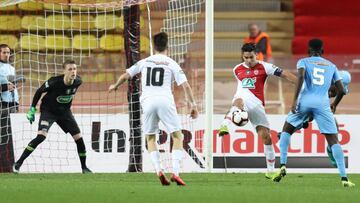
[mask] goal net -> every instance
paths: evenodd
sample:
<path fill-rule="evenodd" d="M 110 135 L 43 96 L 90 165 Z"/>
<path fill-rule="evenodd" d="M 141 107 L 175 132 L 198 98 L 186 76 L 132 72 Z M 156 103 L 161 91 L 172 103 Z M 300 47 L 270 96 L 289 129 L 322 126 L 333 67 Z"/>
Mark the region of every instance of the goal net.
<path fill-rule="evenodd" d="M 15 1 L 3 0 L 0 3 L 2 30 L 0 37 L 2 43 L 8 43 L 14 50 L 12 63 L 18 75 L 24 75 L 27 81 L 18 88 L 20 99 L 19 112 L 11 115 L 11 125 L 1 127 L 7 130 L 7 133 L 1 133 L 1 162 L 1 171 L 8 171 L 14 159 L 18 159 L 27 144 L 36 136 L 39 114 L 35 115 L 35 123 L 30 125 L 25 116 L 37 88 L 49 78 L 63 73 L 62 64 L 65 59 L 74 59 L 78 65 L 78 74 L 82 77 L 83 83 L 74 98 L 72 109 L 79 126 L 86 145 L 88 167 L 97 172 L 154 171 L 141 132 L 141 110 L 138 97 L 141 92 L 138 76 L 114 93 L 107 93 L 108 86 L 116 81 L 119 75 L 138 60 L 150 55 L 151 34 L 161 31 L 168 32 L 170 57 L 177 61 L 184 70 L 191 85 L 201 114 L 204 114 L 204 104 L 205 35 L 204 0 L 95 0 L 41 0 L 33 1 L 19 0 Z M 66 135 L 55 123 L 51 128 L 46 140 L 38 147 L 24 163 L 21 172 L 80 172 L 80 165 L 75 144 L 70 134 Z M 174 85 L 173 92 L 183 128 L 185 157 L 182 166 L 185 171 L 202 171 L 205 164 L 204 153 L 204 119 L 191 120 L 188 115 L 188 103 L 181 89 Z M 161 124 L 161 131 L 158 136 L 158 143 L 163 166 L 171 173 L 171 138 Z"/>

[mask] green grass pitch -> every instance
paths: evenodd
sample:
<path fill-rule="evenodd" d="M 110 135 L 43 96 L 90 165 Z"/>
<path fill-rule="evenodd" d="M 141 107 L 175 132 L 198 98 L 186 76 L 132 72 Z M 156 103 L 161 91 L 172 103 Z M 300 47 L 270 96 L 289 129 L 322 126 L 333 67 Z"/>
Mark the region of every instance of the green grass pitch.
<path fill-rule="evenodd" d="M 270 203 L 289 202 L 294 203 L 299 202 L 303 203 L 310 202 L 322 202 L 326 203 L 333 202 L 344 202 L 351 203 L 360 201 L 360 174 L 354 174 L 350 175 L 350 180 L 358 185 L 354 188 L 342 188 L 337 174 L 289 174 L 279 183 L 275 183 L 269 180 L 265 179 L 264 174 L 230 174 L 215 173 L 211 174 L 201 173 L 182 174 L 182 177 L 187 184 L 184 188 L 173 184 L 167 187 L 161 186 L 155 174 L 149 173 L 130 174 L 126 173 L 120 174 L 17 174 L 0 174 L 0 203 L 14 202 L 19 203 L 38 203 L 47 202 L 52 203 L 57 202 L 66 203 L 71 202 L 82 203 L 102 202 L 117 203 L 131 202 L 142 203 L 159 203 L 164 202 L 171 203 L 180 202 L 184 203 L 191 202 L 204 202 L 208 203 L 213 202 L 219 203 L 226 202 L 238 202 L 242 203 L 249 202 L 253 203 L 264 202 Z"/>

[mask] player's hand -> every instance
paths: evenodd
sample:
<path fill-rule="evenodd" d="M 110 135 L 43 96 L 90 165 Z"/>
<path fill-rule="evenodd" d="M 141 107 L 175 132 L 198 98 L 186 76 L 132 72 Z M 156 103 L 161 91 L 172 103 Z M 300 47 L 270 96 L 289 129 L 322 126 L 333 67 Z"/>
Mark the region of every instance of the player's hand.
<path fill-rule="evenodd" d="M 113 91 L 115 91 L 119 88 L 114 84 L 112 84 L 111 86 L 110 84 L 108 91 L 109 93 Z"/>
<path fill-rule="evenodd" d="M 196 105 L 192 105 L 191 108 L 190 116 L 192 119 L 196 119 L 198 116 L 198 110 Z"/>
<path fill-rule="evenodd" d="M 36 109 L 35 107 L 31 107 L 27 114 L 26 115 L 27 119 L 29 120 L 30 124 L 35 121 L 35 117 Z"/>
<path fill-rule="evenodd" d="M 9 82 L 7 85 L 8 89 L 8 91 L 14 91 L 16 87 L 13 83 Z"/>
<path fill-rule="evenodd" d="M 330 106 L 331 108 L 331 110 L 334 114 L 336 110 L 336 105 L 332 104 Z"/>

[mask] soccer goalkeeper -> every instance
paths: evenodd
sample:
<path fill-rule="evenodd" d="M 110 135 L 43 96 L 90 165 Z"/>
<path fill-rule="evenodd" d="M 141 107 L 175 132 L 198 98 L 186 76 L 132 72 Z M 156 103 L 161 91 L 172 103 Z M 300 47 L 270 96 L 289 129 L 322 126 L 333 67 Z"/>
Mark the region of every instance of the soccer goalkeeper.
<path fill-rule="evenodd" d="M 13 166 L 13 172 L 18 173 L 21 166 L 26 158 L 35 150 L 38 145 L 44 141 L 48 133 L 48 131 L 55 121 L 65 133 L 69 132 L 72 136 L 77 146 L 77 149 L 81 164 L 82 173 L 91 173 L 91 170 L 88 169 L 86 165 L 86 148 L 77 123 L 70 109 L 72 102 L 72 100 L 82 82 L 81 78 L 77 74 L 77 67 L 75 61 L 71 60 L 68 60 L 63 63 L 63 68 L 64 74 L 49 79 L 37 90 L 33 98 L 33 101 L 29 111 L 27 114 L 27 118 L 30 122 L 31 125 L 35 120 L 36 106 L 43 93 L 46 93 L 42 100 L 40 108 L 41 112 L 38 127 L 38 132 L 37 137 L 32 140 L 25 149 L 18 161 L 17 160 Z"/>

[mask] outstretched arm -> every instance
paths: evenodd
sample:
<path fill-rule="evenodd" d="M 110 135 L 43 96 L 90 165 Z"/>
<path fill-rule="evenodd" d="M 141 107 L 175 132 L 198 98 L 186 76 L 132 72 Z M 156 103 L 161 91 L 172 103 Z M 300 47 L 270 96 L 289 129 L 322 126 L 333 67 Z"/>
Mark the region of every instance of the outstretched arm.
<path fill-rule="evenodd" d="M 127 72 L 125 73 L 124 73 L 120 76 L 115 84 L 110 85 L 108 91 L 109 93 L 115 90 L 115 92 L 122 83 L 123 85 L 123 83 L 131 78 L 130 74 Z"/>
<path fill-rule="evenodd" d="M 299 94 L 303 84 L 305 75 L 305 69 L 303 68 L 300 69 L 298 69 L 298 77 L 296 85 L 296 89 L 292 105 L 291 109 L 292 113 L 295 113 L 296 112 L 296 108 L 298 101 L 297 102 Z"/>
<path fill-rule="evenodd" d="M 190 116 L 194 119 L 198 117 L 198 111 L 196 103 L 193 95 L 192 90 L 188 82 L 184 82 L 182 85 L 183 88 L 187 98 L 190 100 L 191 105 L 191 109 Z"/>
<path fill-rule="evenodd" d="M 296 84 L 297 80 L 297 79 L 296 75 L 290 72 L 291 71 L 284 70 L 283 71 L 280 77 L 285 79 L 294 84 Z"/>

